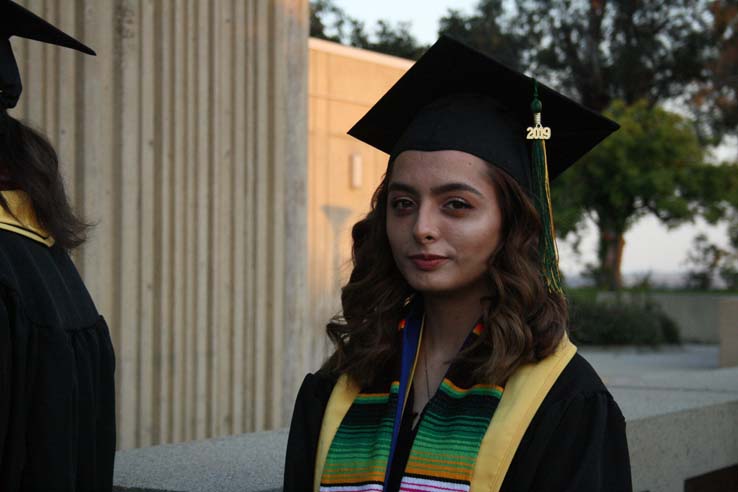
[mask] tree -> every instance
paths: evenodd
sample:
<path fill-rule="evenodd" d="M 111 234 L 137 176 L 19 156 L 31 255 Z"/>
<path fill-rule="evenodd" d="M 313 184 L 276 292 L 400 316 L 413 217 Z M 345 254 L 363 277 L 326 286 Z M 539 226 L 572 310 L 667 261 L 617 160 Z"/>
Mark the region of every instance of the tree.
<path fill-rule="evenodd" d="M 310 36 L 331 41 L 340 43 L 344 35 L 344 27 L 348 20 L 343 10 L 338 7 L 330 0 L 311 0 L 309 5 L 310 7 Z"/>
<path fill-rule="evenodd" d="M 651 108 L 647 101 L 639 101 L 631 106 L 617 99 L 605 113 L 621 124 L 621 129 L 602 143 L 552 183 L 552 200 L 557 219 L 557 232 L 561 238 L 572 232 L 576 234 L 585 217 L 590 217 L 597 226 L 599 235 L 598 256 L 599 263 L 593 273 L 599 287 L 614 289 L 622 287 L 620 271 L 625 233 L 639 218 L 652 213 L 668 226 L 673 227 L 693 218 L 697 215 L 705 215 L 714 220 L 722 218 L 724 209 L 720 209 L 721 195 L 700 194 L 701 187 L 694 184 L 713 180 L 723 172 L 720 168 L 703 163 L 703 151 L 695 132 L 689 121 L 678 115 L 658 107 Z"/>
<path fill-rule="evenodd" d="M 400 22 L 394 25 L 384 20 L 378 20 L 374 33 L 375 42 L 370 42 L 363 46 L 359 46 L 366 49 L 392 55 L 416 60 L 427 50 L 427 46 L 420 45 L 410 31 L 411 26 L 410 22 Z"/>
<path fill-rule="evenodd" d="M 478 3 L 476 11 L 465 17 L 460 11 L 452 9 L 448 10 L 446 15 L 439 20 L 439 35 L 447 35 L 477 49 L 488 53 L 509 66 L 517 70 L 523 70 L 523 49 L 527 46 L 517 36 L 511 33 L 509 13 L 505 9 L 502 0 L 483 0 Z"/>
<path fill-rule="evenodd" d="M 385 20 L 378 20 L 374 30 L 373 35 L 369 35 L 363 22 L 352 17 L 347 14 L 331 0 L 310 0 L 310 36 L 369 50 L 406 58 L 418 59 L 427 48 L 419 44 L 410 31 L 411 22 L 401 22 L 393 24 Z"/>
<path fill-rule="evenodd" d="M 644 99 L 650 106 L 681 96 L 687 88 L 706 79 L 705 67 L 714 57 L 714 51 L 709 0 L 621 0 L 617 1 L 595 0 L 528 0 L 517 3 L 517 21 L 511 26 L 516 37 L 527 44 L 526 55 L 532 69 L 543 79 L 549 79 L 576 97 L 586 106 L 601 112 L 616 98 L 630 104 Z"/>
<path fill-rule="evenodd" d="M 692 96 L 690 103 L 695 109 L 701 123 L 700 127 L 704 133 L 711 134 L 713 142 L 719 140 L 723 134 L 735 134 L 738 127 L 738 0 L 717 0 L 709 7 L 713 17 L 712 34 L 716 56 L 707 64 L 706 68 L 709 75 L 704 83 L 699 86 Z"/>
<path fill-rule="evenodd" d="M 691 251 L 689 252 L 686 263 L 691 267 L 687 274 L 686 287 L 691 289 L 706 290 L 712 288 L 714 280 L 719 273 L 724 274 L 723 277 L 730 277 L 730 272 L 731 264 L 729 252 L 710 242 L 705 234 L 700 234 L 694 238 Z"/>

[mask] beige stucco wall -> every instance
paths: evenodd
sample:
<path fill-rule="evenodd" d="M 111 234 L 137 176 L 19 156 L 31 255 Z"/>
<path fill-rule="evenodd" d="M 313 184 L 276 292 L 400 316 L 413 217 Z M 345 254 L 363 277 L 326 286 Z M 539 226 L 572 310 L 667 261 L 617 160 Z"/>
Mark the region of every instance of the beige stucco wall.
<path fill-rule="evenodd" d="M 25 0 L 23 4 L 93 47 L 99 55 L 95 58 L 35 42 L 12 39 L 26 89 L 14 114 L 40 127 L 58 148 L 69 193 L 78 211 L 96 224 L 89 242 L 73 256 L 99 308 L 110 325 L 117 354 L 118 444 L 125 448 L 286 426 L 296 390 L 307 367 L 306 278 L 307 70 L 308 0 Z"/>
<path fill-rule="evenodd" d="M 397 80 L 412 65 L 411 61 L 311 38 L 309 42 L 309 93 L 308 224 L 309 262 L 308 271 L 310 302 L 310 328 L 313 334 L 312 368 L 316 369 L 329 353 L 329 344 L 325 336 L 325 323 L 340 310 L 340 286 L 347 280 L 350 273 L 350 227 L 369 210 L 370 199 L 386 168 L 387 155 L 345 134 L 351 127 Z M 359 187 L 352 186 L 352 157 L 361 161 Z"/>

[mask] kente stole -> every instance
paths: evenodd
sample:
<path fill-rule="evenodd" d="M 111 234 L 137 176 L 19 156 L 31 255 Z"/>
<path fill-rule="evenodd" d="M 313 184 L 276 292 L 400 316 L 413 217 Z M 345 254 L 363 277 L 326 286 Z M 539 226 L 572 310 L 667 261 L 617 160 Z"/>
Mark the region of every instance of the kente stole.
<path fill-rule="evenodd" d="M 471 377 L 471 369 L 462 362 L 453 362 L 439 388 L 422 412 L 400 487 L 401 491 L 435 490 L 452 491 L 469 491 L 478 451 L 503 392 L 503 387 L 475 383 Z M 325 492 L 382 491 L 386 485 L 403 411 L 398 411 L 398 406 L 406 404 L 422 335 L 422 318 L 411 314 L 399 323 L 403 341 L 403 360 L 381 381 L 371 387 L 362 389 L 355 397 L 339 426 L 328 451 L 320 482 L 320 490 Z M 464 346 L 471 344 L 481 333 L 483 325 L 479 322 L 468 336 Z"/>

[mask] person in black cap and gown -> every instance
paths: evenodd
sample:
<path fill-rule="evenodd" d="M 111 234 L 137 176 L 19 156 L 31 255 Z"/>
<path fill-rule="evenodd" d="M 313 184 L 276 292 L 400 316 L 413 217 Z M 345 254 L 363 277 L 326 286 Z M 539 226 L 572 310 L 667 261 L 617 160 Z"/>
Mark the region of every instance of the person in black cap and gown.
<path fill-rule="evenodd" d="M 0 5 L 0 490 L 4 492 L 33 491 L 98 492 L 111 490 L 116 436 L 115 425 L 114 354 L 108 328 L 97 310 L 67 252 L 83 243 L 86 225 L 75 216 L 66 197 L 55 151 L 43 136 L 7 113 L 18 101 L 22 85 L 9 40 L 13 35 L 95 54 L 92 50 L 12 1 L 1 0 Z"/>
<path fill-rule="evenodd" d="M 389 155 L 388 169 L 372 200 L 370 212 L 353 227 L 353 271 L 342 291 L 342 312 L 326 326 L 336 350 L 317 373 L 306 376 L 296 399 L 287 446 L 284 491 L 384 491 L 587 492 L 632 490 L 624 416 L 597 374 L 571 343 L 567 333 L 567 306 L 559 275 L 549 183 L 619 126 L 547 87 L 450 38 L 441 37 L 348 133 Z"/>

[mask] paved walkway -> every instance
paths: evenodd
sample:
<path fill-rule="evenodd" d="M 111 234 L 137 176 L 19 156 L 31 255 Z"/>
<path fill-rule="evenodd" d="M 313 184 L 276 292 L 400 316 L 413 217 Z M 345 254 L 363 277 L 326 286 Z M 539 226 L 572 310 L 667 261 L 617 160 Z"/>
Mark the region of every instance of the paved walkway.
<path fill-rule="evenodd" d="M 637 375 L 645 372 L 650 373 L 673 370 L 693 370 L 697 371 L 715 369 L 719 368 L 719 345 L 686 344 L 682 346 L 667 346 L 655 349 L 626 347 L 620 348 L 592 347 L 580 347 L 579 351 L 595 368 L 603 376 Z"/>
<path fill-rule="evenodd" d="M 584 347 L 579 351 L 597 371 L 620 405 L 626 419 L 630 420 L 738 400 L 738 367 L 728 368 L 718 368 L 719 347 L 714 345 L 686 344 L 680 347 L 671 346 L 658 349 L 612 348 Z"/>

